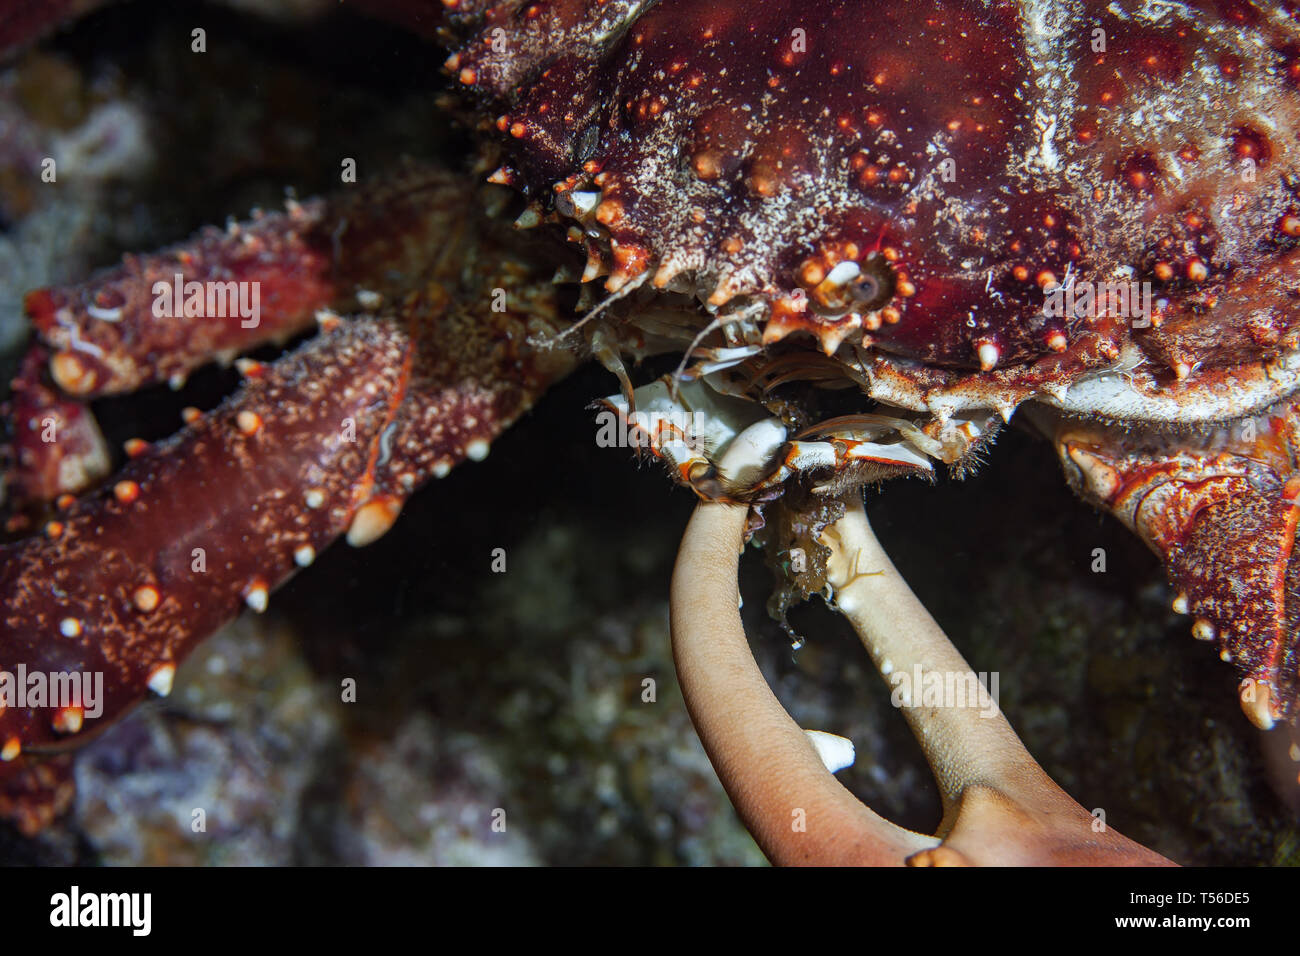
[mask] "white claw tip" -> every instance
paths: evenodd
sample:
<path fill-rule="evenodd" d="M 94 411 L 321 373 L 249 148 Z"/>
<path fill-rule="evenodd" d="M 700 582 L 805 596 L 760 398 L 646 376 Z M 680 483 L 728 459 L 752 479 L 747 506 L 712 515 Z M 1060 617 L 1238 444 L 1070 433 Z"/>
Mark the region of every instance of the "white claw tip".
<path fill-rule="evenodd" d="M 171 663 L 163 663 L 154 668 L 147 681 L 147 685 L 152 692 L 160 697 L 166 697 L 170 695 L 173 685 L 175 670 L 175 665 Z"/>
<path fill-rule="evenodd" d="M 1244 714 L 1258 729 L 1266 731 L 1272 729 L 1277 722 L 1272 703 L 1272 689 L 1270 684 L 1262 680 L 1247 678 L 1241 682 L 1239 690 L 1240 701 Z"/>
<path fill-rule="evenodd" d="M 246 591 L 244 596 L 247 606 L 259 614 L 265 612 L 268 606 L 269 596 L 267 588 L 263 585 L 259 583 L 252 586 Z"/>
<path fill-rule="evenodd" d="M 477 439 L 470 442 L 466 448 L 466 454 L 469 459 L 476 462 L 481 462 L 486 458 L 489 452 L 489 443 L 485 440 L 481 439 Z"/>
<path fill-rule="evenodd" d="M 355 513 L 347 531 L 346 539 L 352 547 L 363 547 L 379 539 L 392 527 L 402 508 L 403 501 L 395 496 L 380 495 L 363 504 Z"/>
<path fill-rule="evenodd" d="M 1175 613 L 1182 614 L 1187 614 L 1189 611 L 1189 602 L 1186 593 L 1179 593 L 1172 602 L 1172 609 Z"/>
<path fill-rule="evenodd" d="M 855 749 L 852 741 L 844 737 L 820 731 L 805 730 L 805 733 L 827 770 L 834 773 L 853 765 L 855 758 Z"/>

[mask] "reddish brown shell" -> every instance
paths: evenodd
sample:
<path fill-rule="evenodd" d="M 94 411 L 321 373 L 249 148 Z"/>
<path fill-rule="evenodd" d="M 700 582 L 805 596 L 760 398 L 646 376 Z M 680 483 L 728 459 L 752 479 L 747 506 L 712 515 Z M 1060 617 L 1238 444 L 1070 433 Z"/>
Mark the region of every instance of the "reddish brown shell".
<path fill-rule="evenodd" d="M 1173 609 L 1193 617 L 1193 636 L 1216 644 L 1223 660 L 1234 663 L 1245 676 L 1240 693 L 1245 714 L 1261 728 L 1270 728 L 1277 719 L 1296 716 L 1300 695 L 1300 560 L 1294 545 L 1300 520 L 1300 477 L 1294 467 L 1300 444 L 1300 403 L 1293 397 L 1262 416 L 1201 434 L 1182 435 L 1175 443 L 1169 436 L 1071 420 L 1055 420 L 1047 426 L 1073 486 L 1087 500 L 1108 510 L 1136 533 L 1164 560 L 1174 593 Z M 1041 422 L 1045 417 L 1036 409 L 1032 417 Z"/>
<path fill-rule="evenodd" d="M 714 3 L 709 0 L 576 0 L 461 2 L 452 17 L 478 31 L 448 62 L 463 83 L 491 101 L 513 160 L 503 175 L 578 222 L 600 251 L 612 290 L 648 272 L 655 286 L 689 289 L 718 309 L 737 297 L 758 297 L 768 306 L 767 343 L 804 328 L 832 347 L 849 333 L 894 354 L 953 369 L 1048 361 L 1058 382 L 1115 360 L 1130 337 L 1159 365 L 1180 373 L 1295 345 L 1293 295 L 1300 291 L 1290 259 L 1300 228 L 1294 191 L 1300 46 L 1293 5 L 1214 0 L 1175 5 L 1085 0 L 1067 3 L 940 0 Z M 1117 278 L 1153 284 L 1161 328 L 1142 330 L 1101 318 L 1044 315 L 1044 289 L 1071 280 L 1102 283 Z M 1239 311 L 1216 318 L 1271 265 L 1286 257 L 1281 296 L 1244 320 Z"/>

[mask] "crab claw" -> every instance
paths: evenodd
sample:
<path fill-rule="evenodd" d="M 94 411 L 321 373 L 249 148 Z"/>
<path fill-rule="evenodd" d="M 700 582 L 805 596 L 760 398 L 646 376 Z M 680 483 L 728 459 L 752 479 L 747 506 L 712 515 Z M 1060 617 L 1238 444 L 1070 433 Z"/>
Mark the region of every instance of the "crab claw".
<path fill-rule="evenodd" d="M 1297 715 L 1300 698 L 1300 644 L 1296 636 L 1300 566 L 1295 559 L 1295 536 L 1300 517 L 1300 472 L 1292 471 L 1294 408 L 1288 404 L 1204 436 L 1144 437 L 1109 428 L 1066 421 L 1058 424 L 1053 437 L 1068 477 L 1082 497 L 1110 511 L 1140 536 L 1163 561 L 1174 593 L 1173 610 L 1191 616 L 1193 637 L 1216 644 L 1221 658 L 1238 666 L 1243 676 L 1239 691 L 1242 709 L 1251 722 L 1264 731 Z"/>
<path fill-rule="evenodd" d="M 672 581 L 671 603 L 674 656 L 687 705 L 715 769 L 751 833 L 772 861 L 781 864 L 862 865 L 1171 865 L 1168 860 L 1115 832 L 1064 793 L 1033 760 L 1003 715 L 986 698 L 975 707 L 906 706 L 905 713 L 939 783 L 945 812 L 936 836 L 900 828 L 871 811 L 834 778 L 810 740 L 775 698 L 751 655 L 737 608 L 737 568 L 748 509 L 742 505 L 704 501 L 696 508 L 684 537 Z M 850 619 L 879 670 L 940 672 L 975 679 L 971 669 L 907 586 L 875 539 L 860 502 L 852 495 L 843 518 L 826 529 L 822 542 L 831 548 L 828 572 L 840 611 Z"/>

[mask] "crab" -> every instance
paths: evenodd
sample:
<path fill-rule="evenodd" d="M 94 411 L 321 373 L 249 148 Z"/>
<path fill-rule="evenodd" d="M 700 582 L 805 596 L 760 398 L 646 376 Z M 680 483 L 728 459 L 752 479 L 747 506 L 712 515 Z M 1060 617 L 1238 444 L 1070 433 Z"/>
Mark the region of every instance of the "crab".
<path fill-rule="evenodd" d="M 149 695 L 166 696 L 185 655 L 243 607 L 264 611 L 271 593 L 339 537 L 361 547 L 385 534 L 419 486 L 487 453 L 491 441 L 584 357 L 600 361 L 620 383 L 597 407 L 606 424 L 700 498 L 673 581 L 674 647 L 688 704 L 718 773 L 763 849 L 776 861 L 942 864 L 978 862 L 1164 863 L 1085 812 L 1039 769 L 1002 716 L 982 722 L 988 688 L 970 708 L 902 698 L 944 794 L 945 818 L 934 836 L 894 828 L 836 788 L 842 744 L 798 730 L 756 677 L 735 617 L 734 554 L 742 540 L 759 540 L 783 575 L 773 612 L 819 593 L 853 622 L 882 676 L 913 668 L 964 678 L 971 670 L 893 571 L 861 512 L 862 489 L 896 477 L 971 472 L 1013 419 L 1053 443 L 1073 490 L 1126 525 L 1164 561 L 1178 611 L 1241 672 L 1240 706 L 1255 726 L 1293 734 L 1300 707 L 1300 658 L 1291 557 L 1300 500 L 1295 404 L 1300 386 L 1300 203 L 1296 191 L 1300 30 L 1289 2 L 982 4 L 969 0 L 736 4 L 655 0 L 382 0 L 358 4 L 444 41 L 462 118 L 481 136 L 480 175 L 411 162 L 382 180 L 217 229 L 71 285 L 31 291 L 25 309 L 38 338 L 14 381 L 8 489 L 11 531 L 33 533 L 3 549 L 0 662 L 29 672 L 102 674 L 102 707 L 7 703 L 0 711 L 0 809 L 30 831 L 48 824 L 69 802 L 66 751 Z M 276 362 L 239 359 L 244 387 L 166 442 L 128 442 L 129 465 L 115 475 L 87 402 L 187 376 L 207 363 L 299 337 L 315 325 L 319 334 Z M 0 10 L 0 48 L 17 46 L 50 25 L 14 4 Z M 679 355 L 670 372 L 637 385 L 640 363 Z M 791 807 L 815 822 L 790 830 Z"/>

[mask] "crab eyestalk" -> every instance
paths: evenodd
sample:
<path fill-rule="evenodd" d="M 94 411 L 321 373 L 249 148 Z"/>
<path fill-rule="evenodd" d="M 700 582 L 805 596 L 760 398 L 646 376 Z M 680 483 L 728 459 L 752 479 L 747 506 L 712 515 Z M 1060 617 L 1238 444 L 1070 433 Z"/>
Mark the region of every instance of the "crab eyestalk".
<path fill-rule="evenodd" d="M 674 656 L 687 705 L 708 754 L 743 820 L 767 855 L 776 863 L 895 865 L 1051 864 L 1066 865 L 1169 865 L 1169 861 L 1103 825 L 1062 791 L 1034 761 L 1001 713 L 984 698 L 974 707 L 906 707 L 906 716 L 929 761 L 943 795 L 944 813 L 937 835 L 929 836 L 897 827 L 862 804 L 828 772 L 809 739 L 775 698 L 750 654 L 737 607 L 737 569 L 748 508 L 742 505 L 703 501 L 697 508 L 684 535 L 672 583 L 671 606 Z M 974 677 L 969 666 L 903 580 L 875 538 L 856 493 L 846 502 L 846 514 L 824 532 L 823 543 L 832 549 L 827 569 L 839 610 L 847 616 L 882 675 L 899 668 Z"/>

